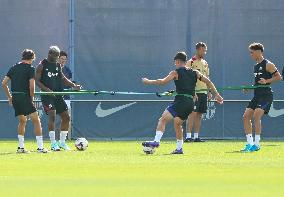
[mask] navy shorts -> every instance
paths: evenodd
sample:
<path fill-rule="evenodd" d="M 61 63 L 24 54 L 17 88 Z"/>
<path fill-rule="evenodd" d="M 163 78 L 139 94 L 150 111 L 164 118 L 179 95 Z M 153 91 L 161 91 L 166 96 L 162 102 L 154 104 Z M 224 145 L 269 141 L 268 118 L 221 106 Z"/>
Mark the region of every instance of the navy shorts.
<path fill-rule="evenodd" d="M 42 103 L 45 111 L 48 115 L 48 112 L 52 110 L 56 110 L 56 114 L 60 114 L 68 110 L 67 104 L 66 103 L 63 97 L 64 96 L 41 96 Z"/>
<path fill-rule="evenodd" d="M 273 95 L 271 94 L 267 95 L 257 96 L 255 96 L 253 98 L 249 103 L 247 107 L 248 108 L 255 110 L 255 109 L 260 108 L 264 110 L 264 114 L 268 114 L 272 103 L 273 101 Z"/>
<path fill-rule="evenodd" d="M 190 98 L 183 96 L 176 96 L 174 102 L 170 105 L 167 107 L 167 111 L 169 111 L 173 117 L 178 117 L 183 120 L 185 120 L 188 118 L 189 114 L 191 114 L 194 108 L 194 103 L 192 98 Z"/>
<path fill-rule="evenodd" d="M 207 113 L 207 94 L 203 93 L 197 93 L 198 99 L 199 100 L 195 101 L 194 111 L 200 113 Z"/>
<path fill-rule="evenodd" d="M 12 98 L 12 102 L 16 117 L 20 115 L 28 116 L 29 115 L 37 111 L 30 96 L 26 94 L 21 94 L 23 95 L 18 94 L 20 95 L 13 95 Z"/>

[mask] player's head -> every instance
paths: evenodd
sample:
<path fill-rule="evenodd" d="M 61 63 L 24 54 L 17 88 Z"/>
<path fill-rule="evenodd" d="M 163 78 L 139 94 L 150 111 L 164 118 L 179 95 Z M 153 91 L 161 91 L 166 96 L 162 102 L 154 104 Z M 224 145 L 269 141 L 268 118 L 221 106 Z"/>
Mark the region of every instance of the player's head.
<path fill-rule="evenodd" d="M 186 64 L 187 58 L 187 54 L 184 52 L 179 52 L 175 55 L 174 59 L 175 65 L 178 66 Z"/>
<path fill-rule="evenodd" d="M 36 58 L 35 53 L 33 50 L 29 49 L 24 49 L 22 53 L 22 60 L 25 61 L 32 63 L 35 59 Z"/>
<path fill-rule="evenodd" d="M 206 56 L 207 49 L 207 45 L 203 42 L 198 42 L 196 45 L 196 55 L 201 58 L 204 58 L 205 54 Z"/>
<path fill-rule="evenodd" d="M 48 55 L 48 60 L 53 63 L 57 62 L 60 54 L 60 50 L 58 46 L 52 46 L 49 48 Z"/>
<path fill-rule="evenodd" d="M 60 53 L 59 57 L 58 62 L 62 67 L 66 65 L 67 60 L 68 56 L 66 52 L 64 51 L 60 51 Z"/>
<path fill-rule="evenodd" d="M 256 60 L 262 57 L 263 56 L 264 48 L 263 44 L 259 43 L 253 43 L 249 45 L 249 49 L 252 59 Z"/>

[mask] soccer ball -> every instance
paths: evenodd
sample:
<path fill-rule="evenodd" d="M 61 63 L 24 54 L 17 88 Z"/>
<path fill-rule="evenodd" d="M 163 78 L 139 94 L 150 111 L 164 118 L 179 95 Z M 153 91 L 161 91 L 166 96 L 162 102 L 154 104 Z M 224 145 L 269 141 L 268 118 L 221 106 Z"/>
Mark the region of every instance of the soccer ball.
<path fill-rule="evenodd" d="M 151 154 L 155 153 L 156 149 L 152 147 L 143 147 L 143 152 L 147 154 Z"/>
<path fill-rule="evenodd" d="M 88 147 L 88 141 L 84 138 L 78 138 L 75 142 L 75 148 L 76 146 L 77 150 L 82 151 L 86 150 Z"/>

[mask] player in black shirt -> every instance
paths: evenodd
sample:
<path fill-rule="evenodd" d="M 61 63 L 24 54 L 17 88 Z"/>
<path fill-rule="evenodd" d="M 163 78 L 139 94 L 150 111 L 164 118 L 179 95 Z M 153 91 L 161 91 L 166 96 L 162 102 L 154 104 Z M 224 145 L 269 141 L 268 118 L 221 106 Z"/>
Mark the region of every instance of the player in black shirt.
<path fill-rule="evenodd" d="M 25 49 L 22 53 L 22 61 L 12 66 L 4 78 L 2 84 L 2 86 L 9 101 L 9 104 L 13 106 L 15 112 L 15 116 L 19 118 L 18 133 L 19 146 L 16 153 L 30 153 L 24 146 L 24 139 L 25 129 L 27 121 L 27 117 L 30 118 L 34 126 L 34 130 L 38 146 L 37 152 L 42 153 L 46 153 L 48 152 L 43 146 L 42 129 L 40 120 L 36 109 L 33 102 L 34 98 L 35 90 L 35 78 L 34 80 L 35 72 L 35 68 L 31 65 L 35 58 L 35 53 L 29 49 Z M 11 79 L 11 87 L 12 95 L 9 89 L 8 84 Z"/>
<path fill-rule="evenodd" d="M 247 143 L 245 147 L 242 151 L 247 152 L 257 151 L 261 148 L 259 144 L 262 125 L 261 124 L 261 119 L 264 114 L 268 114 L 270 108 L 273 101 L 273 92 L 270 87 L 261 87 L 254 89 L 254 97 L 249 103 L 244 113 L 243 117 L 245 133 L 246 133 Z M 255 86 L 262 85 L 269 85 L 277 81 L 281 80 L 281 76 L 276 67 L 273 63 L 263 57 L 264 47 L 261 43 L 252 43 L 249 47 L 252 59 L 256 61 L 256 65 L 254 65 L 254 76 Z M 252 130 L 252 125 L 251 120 L 254 119 L 255 133 L 255 142 L 253 141 Z"/>
<path fill-rule="evenodd" d="M 46 95 L 42 95 L 41 98 L 44 109 L 47 114 L 49 118 L 48 126 L 50 141 L 51 139 L 51 150 L 55 151 L 59 151 L 61 148 L 65 150 L 71 150 L 65 142 L 68 132 L 70 120 L 70 117 L 68 113 L 68 108 L 64 100 L 63 96 Z M 65 85 L 73 88 L 79 90 L 81 86 L 75 84 L 64 76 L 62 72 L 62 68 L 58 62 L 58 60 L 60 53 L 60 49 L 56 46 L 51 46 L 49 50 L 47 59 L 42 60 L 36 69 L 36 81 L 41 90 L 47 92 L 60 92 L 64 90 L 63 87 Z M 61 125 L 60 140 L 58 144 L 55 138 L 55 123 L 56 113 L 61 117 Z"/>
<path fill-rule="evenodd" d="M 215 95 L 216 100 L 220 103 L 223 103 L 223 98 L 219 94 L 214 85 L 209 79 L 202 75 L 199 71 L 189 68 L 185 67 L 187 58 L 186 52 L 178 52 L 174 58 L 176 69 L 170 72 L 169 75 L 162 79 L 152 80 L 145 78 L 142 79 L 145 84 L 165 85 L 166 84 L 173 80 L 175 84 L 177 96 L 175 96 L 174 102 L 169 106 L 166 109 L 159 120 L 156 131 L 156 135 L 154 141 L 144 142 L 141 144 L 145 147 L 155 148 L 159 147 L 162 136 L 165 130 L 166 124 L 174 118 L 174 127 L 176 132 L 177 144 L 177 148 L 171 154 L 183 154 L 183 148 L 182 150 L 183 140 L 183 134 L 182 123 L 187 119 L 189 114 L 193 111 L 194 105 L 193 98 L 195 95 L 195 88 L 197 80 L 198 79 L 204 82 L 207 86 Z"/>
<path fill-rule="evenodd" d="M 66 52 L 61 50 L 60 52 L 60 56 L 58 62 L 61 66 L 62 70 L 62 72 L 65 76 L 65 77 L 71 81 L 72 81 L 72 72 L 70 68 L 66 65 L 68 58 L 68 56 Z M 70 95 L 64 95 L 64 99 L 68 101 L 67 105 L 68 105 L 69 108 L 70 106 Z M 63 86 L 64 89 L 69 89 L 71 88 L 67 86 Z"/>

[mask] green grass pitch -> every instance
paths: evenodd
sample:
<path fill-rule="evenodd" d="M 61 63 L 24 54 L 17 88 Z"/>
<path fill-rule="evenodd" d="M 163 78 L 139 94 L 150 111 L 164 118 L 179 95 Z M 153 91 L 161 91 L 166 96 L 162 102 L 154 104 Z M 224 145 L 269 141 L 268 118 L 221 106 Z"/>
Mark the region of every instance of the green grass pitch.
<path fill-rule="evenodd" d="M 17 141 L 0 141 L 0 196 L 7 197 L 22 196 L 36 197 L 59 196 L 69 197 L 102 196 L 128 196 L 135 197 L 148 195 L 161 197 L 166 196 L 261 196 L 284 196 L 284 141 L 270 141 L 262 142 L 262 148 L 259 152 L 249 153 L 242 153 L 236 152 L 243 147 L 244 142 L 236 141 L 213 141 L 202 143 L 184 144 L 185 155 L 168 155 L 175 147 L 175 141 L 164 142 L 154 155 L 147 155 L 143 154 L 140 142 L 104 142 L 90 141 L 88 151 L 55 152 L 48 154 L 33 153 L 26 155 L 21 155 L 14 153 L 17 146 Z M 32 151 L 36 148 L 35 142 L 28 141 L 25 146 Z M 73 142 L 68 143 L 73 146 Z"/>

